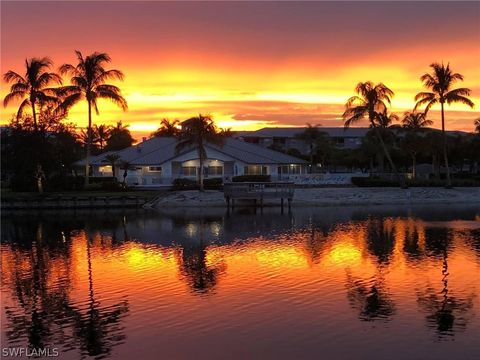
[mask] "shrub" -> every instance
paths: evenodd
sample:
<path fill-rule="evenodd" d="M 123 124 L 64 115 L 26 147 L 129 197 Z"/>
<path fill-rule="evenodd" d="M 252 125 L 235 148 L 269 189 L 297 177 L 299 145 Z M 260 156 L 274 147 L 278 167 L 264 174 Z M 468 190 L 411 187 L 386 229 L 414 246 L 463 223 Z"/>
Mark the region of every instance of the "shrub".
<path fill-rule="evenodd" d="M 397 181 L 393 180 L 385 179 L 378 177 L 352 177 L 352 183 L 357 186 L 362 187 L 398 187 L 399 185 Z M 408 179 L 405 184 L 410 187 L 445 187 L 445 179 Z M 452 178 L 452 187 L 469 187 L 480 186 L 480 180 L 474 178 L 464 179 L 460 179 Z"/>
<path fill-rule="evenodd" d="M 270 182 L 271 180 L 271 176 L 269 175 L 239 175 L 241 176 L 236 176 L 232 178 L 233 183 L 234 182 Z"/>
<path fill-rule="evenodd" d="M 198 185 L 196 181 L 191 179 L 185 178 L 177 178 L 173 180 L 172 186 L 174 190 L 187 190 L 198 189 Z"/>

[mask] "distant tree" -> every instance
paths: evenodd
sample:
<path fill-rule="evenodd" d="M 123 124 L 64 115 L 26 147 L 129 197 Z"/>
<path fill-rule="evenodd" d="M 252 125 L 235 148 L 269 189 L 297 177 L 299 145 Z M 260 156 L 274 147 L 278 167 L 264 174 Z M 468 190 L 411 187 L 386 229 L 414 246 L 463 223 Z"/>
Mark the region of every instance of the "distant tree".
<path fill-rule="evenodd" d="M 480 134 L 480 118 L 479 118 L 474 121 L 475 131 L 478 134 Z"/>
<path fill-rule="evenodd" d="M 112 175 L 115 181 L 116 179 L 116 164 L 120 157 L 118 154 L 109 154 L 105 156 L 105 162 L 106 162 L 111 166 L 112 170 Z"/>
<path fill-rule="evenodd" d="M 121 90 L 116 86 L 104 83 L 112 79 L 123 80 L 124 76 L 122 72 L 116 69 L 106 70 L 104 66 L 112 60 L 108 54 L 96 52 L 88 56 L 84 57 L 80 51 L 75 51 L 78 62 L 76 65 L 64 64 L 60 67 L 60 72 L 71 76 L 70 81 L 72 85 L 62 87 L 60 94 L 63 100 L 59 108 L 62 111 L 66 112 L 73 106 L 83 99 L 87 99 L 88 111 L 87 144 L 86 148 L 85 171 L 85 184 L 89 184 L 89 175 L 90 159 L 92 140 L 92 108 L 99 114 L 97 99 L 105 99 L 109 100 L 118 106 L 123 110 L 127 110 L 127 102 L 121 93 Z"/>
<path fill-rule="evenodd" d="M 432 68 L 432 73 L 427 73 L 421 76 L 420 79 L 426 88 L 431 90 L 431 92 L 420 92 L 415 97 L 416 104 L 414 110 L 425 105 L 424 113 L 427 114 L 431 107 L 439 103 L 441 108 L 442 135 L 443 139 L 443 153 L 446 170 L 446 188 L 451 187 L 451 182 L 447 151 L 447 143 L 445 129 L 445 123 L 444 104 L 461 103 L 473 108 L 474 104 L 468 97 L 472 91 L 467 88 L 463 88 L 451 89 L 455 82 L 464 80 L 463 75 L 452 72 L 448 64 L 446 65 L 437 63 L 433 63 L 429 66 Z"/>
<path fill-rule="evenodd" d="M 127 184 L 126 183 L 126 179 L 128 175 L 128 171 L 130 170 L 134 170 L 134 168 L 129 161 L 121 160 L 119 164 L 119 168 L 124 171 L 122 176 L 123 176 L 122 186 L 125 188 Z"/>
<path fill-rule="evenodd" d="M 115 126 L 111 128 L 109 137 L 106 144 L 105 149 L 107 151 L 116 151 L 124 149 L 131 146 L 135 141 L 131 135 L 127 125 L 123 125 L 120 120 Z"/>
<path fill-rule="evenodd" d="M 310 164 L 313 170 L 314 162 L 315 146 L 321 136 L 321 132 L 318 128 L 319 125 L 313 125 L 307 122 L 307 126 L 302 132 L 295 135 L 296 138 L 303 141 L 308 145 L 309 149 L 309 154 Z"/>
<path fill-rule="evenodd" d="M 208 143 L 223 146 L 225 138 L 218 130 L 213 121 L 211 116 L 199 114 L 197 117 L 193 117 L 182 122 L 182 129 L 179 134 L 176 147 L 176 152 L 178 153 L 187 148 L 196 148 L 199 159 L 199 168 L 198 179 L 200 191 L 204 192 L 204 185 L 203 181 L 204 177 L 204 163 L 207 158 L 205 146 Z"/>
<path fill-rule="evenodd" d="M 371 81 L 357 84 L 355 91 L 358 95 L 349 98 L 345 106 L 346 109 L 342 116 L 344 120 L 344 127 L 348 128 L 353 124 L 365 118 L 369 120 L 370 124 L 376 135 L 394 173 L 401 187 L 405 187 L 404 179 L 400 176 L 394 163 L 393 162 L 382 135 L 382 131 L 378 129 L 381 122 L 381 114 L 386 113 L 388 107 L 391 103 L 391 98 L 395 93 L 382 83 L 374 85 Z"/>
<path fill-rule="evenodd" d="M 113 127 L 103 124 L 99 125 L 94 125 L 93 129 L 95 136 L 94 138 L 99 145 L 99 147 L 101 151 L 103 150 L 106 143 L 110 136 L 111 128 Z"/>
<path fill-rule="evenodd" d="M 180 124 L 179 120 L 170 120 L 166 118 L 163 118 L 160 123 L 160 127 L 154 132 L 152 134 L 153 137 L 173 137 L 179 134 L 179 130 L 180 132 L 179 125 Z"/>
<path fill-rule="evenodd" d="M 424 143 L 419 135 L 424 129 L 433 124 L 433 121 L 427 119 L 425 113 L 418 113 L 414 111 L 412 112 L 405 112 L 404 116 L 402 120 L 403 127 L 406 132 L 402 142 L 403 147 L 410 155 L 412 159 L 412 168 L 413 178 L 416 179 L 416 160 L 417 156 L 424 148 Z"/>

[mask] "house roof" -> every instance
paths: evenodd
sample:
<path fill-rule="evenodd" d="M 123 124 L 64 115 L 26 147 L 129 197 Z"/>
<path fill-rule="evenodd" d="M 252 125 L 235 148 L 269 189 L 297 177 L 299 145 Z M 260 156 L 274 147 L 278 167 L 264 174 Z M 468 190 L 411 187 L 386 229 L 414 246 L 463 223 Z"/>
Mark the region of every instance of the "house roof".
<path fill-rule="evenodd" d="M 207 142 L 206 147 L 222 153 L 228 156 L 248 164 L 303 164 L 307 161 L 285 154 L 233 138 L 227 138 L 223 146 L 218 146 Z M 181 155 L 192 150 L 193 148 L 187 149 L 181 153 L 176 153 L 176 139 L 172 137 L 155 137 L 120 151 L 116 152 L 122 161 L 126 161 L 133 165 L 160 165 Z M 93 165 L 106 165 L 105 157 L 113 152 L 109 152 L 97 156 L 91 157 L 90 163 Z M 84 164 L 84 159 L 76 163 L 79 165 Z"/>
<path fill-rule="evenodd" d="M 236 137 L 260 137 L 265 138 L 276 137 L 293 138 L 297 134 L 302 132 L 307 128 L 303 127 L 267 127 L 254 131 L 244 131 L 236 133 Z M 346 129 L 342 127 L 318 127 L 319 131 L 327 133 L 330 137 L 364 137 L 369 130 L 370 129 L 366 127 L 358 128 L 353 127 Z"/>

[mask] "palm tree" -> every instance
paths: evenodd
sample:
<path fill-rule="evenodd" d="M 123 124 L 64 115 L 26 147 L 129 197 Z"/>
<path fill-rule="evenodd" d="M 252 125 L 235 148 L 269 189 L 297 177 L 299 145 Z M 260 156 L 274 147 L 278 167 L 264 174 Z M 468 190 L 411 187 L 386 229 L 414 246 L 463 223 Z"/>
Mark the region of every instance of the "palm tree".
<path fill-rule="evenodd" d="M 428 119 L 424 113 L 418 113 L 414 111 L 412 112 L 405 112 L 404 116 L 402 120 L 402 124 L 403 128 L 407 131 L 407 133 L 404 139 L 404 144 L 408 148 L 410 153 L 412 157 L 412 164 L 413 178 L 416 179 L 416 157 L 424 142 L 419 140 L 418 133 L 434 123 Z"/>
<path fill-rule="evenodd" d="M 313 125 L 309 123 L 306 123 L 307 127 L 302 132 L 295 135 L 295 137 L 305 142 L 309 147 L 309 152 L 311 171 L 313 171 L 314 159 L 313 160 L 315 149 L 315 145 L 320 137 L 321 137 L 321 133 L 318 129 L 318 125 Z"/>
<path fill-rule="evenodd" d="M 479 118 L 474 121 L 475 131 L 476 133 L 480 134 L 480 118 Z"/>
<path fill-rule="evenodd" d="M 203 171 L 204 163 L 207 158 L 205 146 L 208 143 L 214 144 L 219 146 L 223 145 L 225 138 L 218 130 L 213 121 L 211 116 L 207 115 L 205 116 L 200 114 L 196 117 L 193 117 L 182 122 L 182 128 L 179 134 L 176 147 L 176 152 L 178 153 L 187 148 L 196 148 L 199 159 L 199 166 L 198 179 L 200 191 L 204 191 L 203 177 L 204 177 Z"/>
<path fill-rule="evenodd" d="M 176 119 L 171 121 L 169 119 L 165 118 L 163 119 L 162 119 L 160 123 L 160 127 L 154 132 L 152 134 L 153 137 L 172 137 L 177 136 L 180 130 L 178 126 L 180 122 Z"/>
<path fill-rule="evenodd" d="M 346 130 L 353 124 L 365 118 L 367 118 L 379 141 L 393 171 L 401 187 L 405 187 L 404 180 L 399 174 L 387 148 L 379 128 L 382 123 L 385 119 L 381 117 L 387 111 L 387 107 L 391 104 L 391 98 L 395 93 L 382 83 L 374 85 L 372 82 L 368 81 L 363 83 L 361 82 L 356 85 L 355 92 L 359 94 L 348 99 L 345 105 L 346 109 L 342 116 L 344 120 L 344 126 Z"/>
<path fill-rule="evenodd" d="M 441 107 L 442 134 L 443 140 L 443 152 L 446 171 L 446 187 L 451 188 L 451 181 L 448 161 L 446 140 L 445 125 L 444 104 L 458 103 L 462 103 L 472 108 L 474 107 L 474 103 L 467 97 L 470 95 L 471 90 L 467 88 L 463 88 L 451 89 L 456 81 L 463 81 L 463 75 L 452 72 L 448 64 L 446 65 L 437 63 L 433 63 L 429 66 L 433 69 L 432 73 L 426 73 L 419 78 L 426 88 L 431 90 L 431 92 L 420 92 L 415 97 L 416 104 L 414 110 L 421 106 L 426 105 L 424 112 L 426 115 L 431 107 L 439 103 Z"/>
<path fill-rule="evenodd" d="M 105 99 L 109 100 L 118 106 L 123 110 L 127 110 L 127 103 L 120 90 L 117 86 L 104 83 L 111 79 L 124 80 L 124 75 L 121 71 L 114 69 L 106 70 L 105 65 L 111 61 L 110 55 L 103 53 L 95 52 L 92 54 L 84 57 L 80 51 L 75 51 L 77 57 L 78 65 L 64 64 L 60 67 L 61 74 L 69 74 L 71 77 L 70 81 L 72 85 L 63 87 L 60 92 L 63 97 L 63 101 L 60 106 L 60 110 L 67 111 L 82 99 L 86 99 L 88 107 L 88 125 L 87 132 L 88 136 L 85 166 L 85 184 L 88 185 L 89 179 L 89 167 L 92 139 L 92 106 L 98 116 L 99 113 L 97 99 Z"/>
<path fill-rule="evenodd" d="M 106 124 L 103 124 L 99 125 L 95 125 L 93 130 L 97 136 L 96 139 L 99 144 L 100 148 L 100 150 L 104 150 L 104 145 L 107 141 L 110 135 L 111 130 L 111 126 L 105 125 Z"/>
<path fill-rule="evenodd" d="M 39 129 L 37 119 L 37 110 L 40 111 L 43 106 L 58 104 L 57 89 L 47 87 L 52 84 L 61 84 L 63 79 L 57 74 L 49 71 L 54 63 L 47 57 L 42 58 L 33 58 L 25 60 L 26 72 L 23 76 L 11 70 L 8 71 L 2 76 L 7 83 L 11 83 L 10 92 L 4 97 L 4 107 L 14 100 L 22 100 L 16 115 L 17 121 L 22 117 L 24 111 L 27 107 L 31 107 L 33 120 L 33 128 L 36 135 L 38 135 Z M 42 182 L 46 179 L 40 162 L 37 160 L 35 175 L 38 191 L 43 193 L 43 186 Z M 41 140 L 36 137 L 36 142 Z"/>
<path fill-rule="evenodd" d="M 120 158 L 120 156 L 116 154 L 109 154 L 105 156 L 105 162 L 109 163 L 111 165 L 112 169 L 112 175 L 114 179 L 115 182 L 116 180 L 116 170 L 115 166 L 117 162 Z"/>
<path fill-rule="evenodd" d="M 21 118 L 26 107 L 31 107 L 34 125 L 34 130 L 38 131 L 37 114 L 37 109 L 42 106 L 48 104 L 57 104 L 59 100 L 57 96 L 57 89 L 47 87 L 52 84 L 61 84 L 63 79 L 57 74 L 49 71 L 54 63 L 47 57 L 42 58 L 25 59 L 26 71 L 25 77 L 11 70 L 7 71 L 3 76 L 4 80 L 8 83 L 12 83 L 9 94 L 4 98 L 4 108 L 12 101 L 17 100 L 22 100 L 17 113 L 17 119 Z"/>

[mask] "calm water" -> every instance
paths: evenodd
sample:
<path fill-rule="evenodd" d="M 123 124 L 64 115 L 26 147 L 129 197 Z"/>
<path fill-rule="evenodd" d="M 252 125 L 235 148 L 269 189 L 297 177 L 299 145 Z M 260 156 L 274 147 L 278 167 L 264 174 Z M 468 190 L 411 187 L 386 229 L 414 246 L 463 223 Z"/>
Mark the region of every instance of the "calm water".
<path fill-rule="evenodd" d="M 398 359 L 480 359 L 480 206 L 456 208 L 336 208 L 295 210 L 290 214 L 280 214 L 279 209 L 268 209 L 261 213 L 238 209 L 232 214 L 217 210 L 168 213 L 153 212 L 56 212 L 3 214 L 1 229 L 2 347 L 59 348 L 61 359 L 98 358 L 125 359 L 219 359 L 248 358 Z"/>

